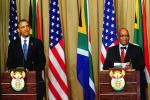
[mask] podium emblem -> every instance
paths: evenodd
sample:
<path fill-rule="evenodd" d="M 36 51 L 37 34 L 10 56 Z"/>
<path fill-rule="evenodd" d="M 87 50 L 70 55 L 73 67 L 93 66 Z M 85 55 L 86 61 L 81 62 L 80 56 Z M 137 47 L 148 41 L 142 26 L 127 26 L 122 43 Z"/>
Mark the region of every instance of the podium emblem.
<path fill-rule="evenodd" d="M 10 76 L 12 77 L 11 83 L 11 87 L 12 85 L 13 90 L 18 91 L 24 90 L 22 89 L 25 87 L 25 83 L 24 79 L 26 75 L 25 71 L 20 71 L 18 70 L 14 71 L 14 70 L 10 72 Z"/>
<path fill-rule="evenodd" d="M 112 71 L 112 69 L 109 74 L 111 78 L 111 85 L 114 90 L 119 92 L 119 91 L 123 90 L 123 89 L 125 85 L 125 79 L 124 81 L 125 71 L 124 70 L 120 71 L 121 70 L 116 70 Z"/>

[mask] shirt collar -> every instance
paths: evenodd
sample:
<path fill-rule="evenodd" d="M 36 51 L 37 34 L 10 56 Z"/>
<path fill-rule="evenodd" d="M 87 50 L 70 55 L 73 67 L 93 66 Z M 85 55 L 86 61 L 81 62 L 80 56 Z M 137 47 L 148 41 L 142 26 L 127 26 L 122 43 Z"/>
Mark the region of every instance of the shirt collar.
<path fill-rule="evenodd" d="M 26 42 L 28 46 L 29 42 L 29 36 L 27 37 L 26 38 L 21 36 L 21 43 L 23 46 L 24 40 L 28 40 Z"/>
<path fill-rule="evenodd" d="M 123 45 L 119 43 L 119 50 L 121 47 L 126 47 L 127 50 L 128 48 L 128 44 L 127 44 L 124 46 Z"/>

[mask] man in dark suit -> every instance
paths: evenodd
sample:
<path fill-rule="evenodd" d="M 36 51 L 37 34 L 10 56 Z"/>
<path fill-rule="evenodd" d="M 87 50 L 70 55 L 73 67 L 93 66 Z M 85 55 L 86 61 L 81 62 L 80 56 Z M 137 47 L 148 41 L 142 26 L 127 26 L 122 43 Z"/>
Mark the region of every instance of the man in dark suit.
<path fill-rule="evenodd" d="M 8 50 L 8 53 L 7 66 L 9 70 L 14 69 L 16 69 L 18 67 L 23 67 L 28 71 L 36 71 L 37 82 L 40 83 L 37 86 L 37 91 L 38 95 L 37 98 L 38 100 L 42 100 L 43 97 L 45 92 L 45 85 L 42 76 L 42 70 L 44 69 L 46 61 L 44 53 L 44 49 L 42 41 L 34 38 L 30 36 L 30 31 L 31 29 L 28 21 L 24 19 L 22 21 L 21 19 L 18 25 L 18 31 L 20 36 L 21 37 L 15 40 L 10 42 Z"/>
<path fill-rule="evenodd" d="M 107 55 L 105 60 L 103 69 L 106 70 L 110 68 L 113 68 L 115 65 L 115 63 L 127 63 L 131 64 L 126 67 L 126 68 L 130 69 L 132 68 L 136 70 L 140 71 L 140 78 L 141 94 L 141 100 L 146 100 L 146 92 L 147 82 L 146 80 L 144 71 L 143 71 L 145 67 L 144 59 L 142 50 L 139 46 L 131 44 L 130 42 L 129 44 L 129 33 L 127 29 L 125 28 L 121 28 L 119 31 L 118 36 L 119 44 L 115 46 L 108 48 Z M 122 57 L 122 50 L 124 53 L 123 52 L 124 57 Z"/>

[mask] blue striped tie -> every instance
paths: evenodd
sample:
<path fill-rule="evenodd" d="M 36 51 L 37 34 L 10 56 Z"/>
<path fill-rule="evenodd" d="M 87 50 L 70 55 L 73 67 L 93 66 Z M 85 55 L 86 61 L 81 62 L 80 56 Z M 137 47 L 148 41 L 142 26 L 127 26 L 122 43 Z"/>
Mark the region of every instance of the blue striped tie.
<path fill-rule="evenodd" d="M 26 61 L 27 59 L 27 57 L 28 49 L 26 41 L 28 40 L 24 40 L 23 49 L 24 57 Z"/>

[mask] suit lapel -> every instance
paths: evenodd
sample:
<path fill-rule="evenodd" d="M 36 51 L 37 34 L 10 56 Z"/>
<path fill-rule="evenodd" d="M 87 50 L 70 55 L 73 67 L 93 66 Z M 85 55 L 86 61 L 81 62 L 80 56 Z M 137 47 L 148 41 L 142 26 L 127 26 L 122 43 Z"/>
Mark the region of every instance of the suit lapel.
<path fill-rule="evenodd" d="M 30 37 L 29 42 L 28 53 L 27 57 L 27 61 L 29 61 L 31 57 L 34 44 L 33 39 L 34 38 Z"/>
<path fill-rule="evenodd" d="M 117 47 L 115 51 L 116 51 L 116 58 L 118 58 L 117 61 L 121 62 L 120 52 L 119 49 L 119 45 L 117 45 Z"/>
<path fill-rule="evenodd" d="M 21 39 L 18 39 L 17 43 L 18 47 L 17 45 L 20 55 L 21 54 L 20 56 L 22 56 L 20 57 L 24 59 L 23 49 L 22 48 Z"/>
<path fill-rule="evenodd" d="M 127 49 L 124 61 L 127 62 L 130 60 L 130 53 L 131 45 L 129 43 L 128 48 L 129 49 Z"/>

